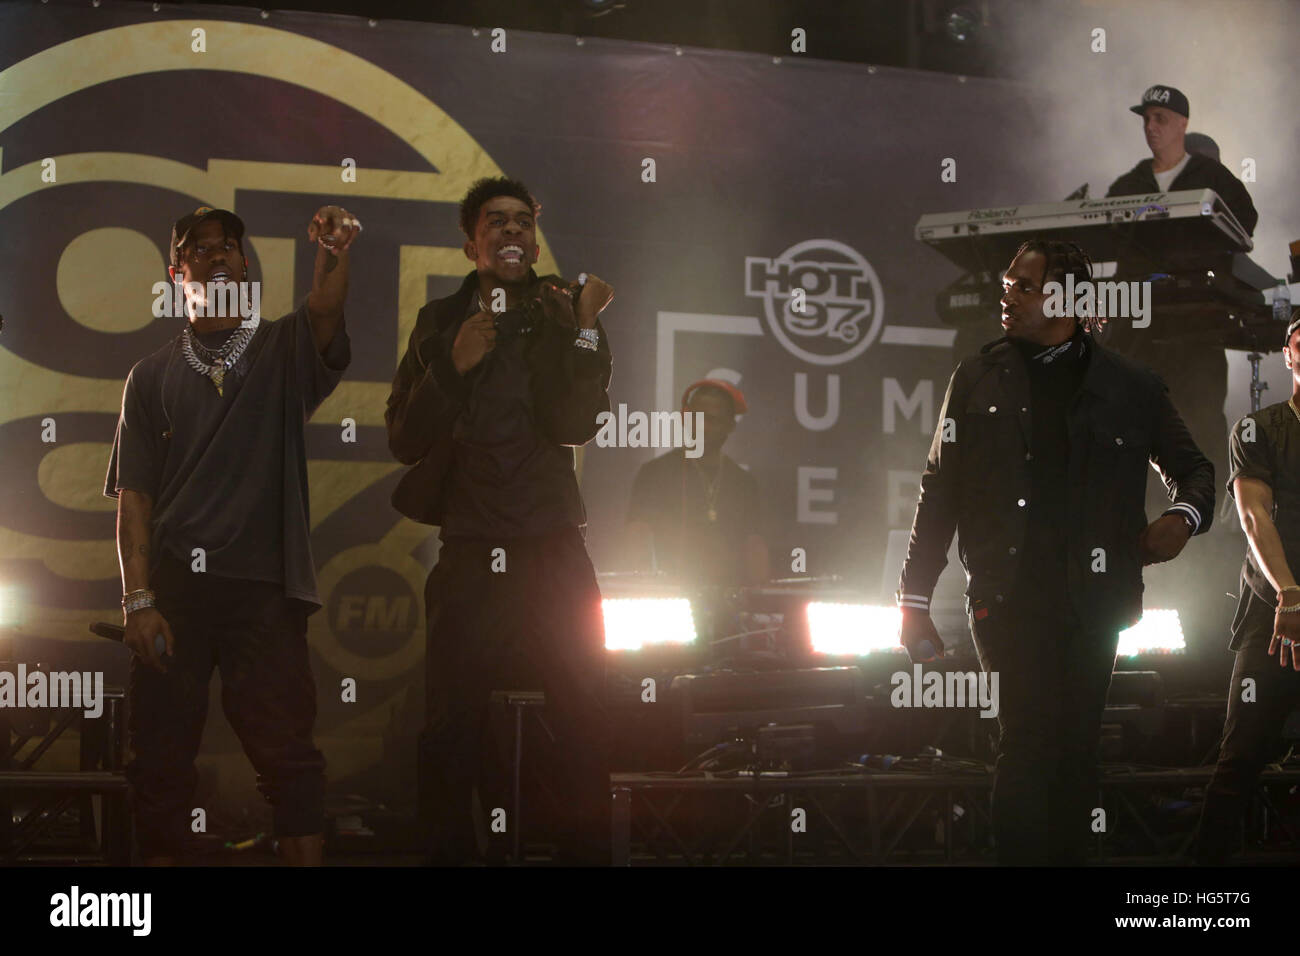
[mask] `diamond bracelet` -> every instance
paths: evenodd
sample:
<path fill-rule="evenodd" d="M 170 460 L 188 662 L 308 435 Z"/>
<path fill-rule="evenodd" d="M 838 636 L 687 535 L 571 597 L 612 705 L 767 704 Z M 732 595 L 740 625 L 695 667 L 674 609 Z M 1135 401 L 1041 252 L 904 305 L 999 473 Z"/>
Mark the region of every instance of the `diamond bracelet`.
<path fill-rule="evenodd" d="M 146 588 L 132 591 L 124 595 L 122 601 L 122 607 L 127 615 L 133 612 L 144 608 L 157 606 L 154 591 Z"/>

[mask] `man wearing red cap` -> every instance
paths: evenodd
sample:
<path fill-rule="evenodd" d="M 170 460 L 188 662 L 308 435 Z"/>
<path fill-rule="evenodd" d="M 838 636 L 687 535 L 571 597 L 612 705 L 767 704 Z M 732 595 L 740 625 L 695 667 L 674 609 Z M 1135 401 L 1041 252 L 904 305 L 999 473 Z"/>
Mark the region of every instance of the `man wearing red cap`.
<path fill-rule="evenodd" d="M 708 379 L 691 384 L 683 395 L 684 414 L 702 416 L 703 430 L 699 457 L 688 457 L 685 449 L 677 449 L 643 464 L 634 481 L 627 518 L 627 546 L 632 564 L 639 569 L 657 569 L 688 582 L 721 585 L 757 585 L 769 580 L 768 553 L 762 529 L 763 503 L 754 477 L 721 451 L 735 426 L 736 416 L 748 410 L 741 390 L 722 380 Z"/>

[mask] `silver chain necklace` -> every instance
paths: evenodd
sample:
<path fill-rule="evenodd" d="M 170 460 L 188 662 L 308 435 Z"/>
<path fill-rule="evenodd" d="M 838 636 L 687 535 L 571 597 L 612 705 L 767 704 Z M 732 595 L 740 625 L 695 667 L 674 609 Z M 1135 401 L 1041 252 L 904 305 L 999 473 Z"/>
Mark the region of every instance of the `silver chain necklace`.
<path fill-rule="evenodd" d="M 254 336 L 260 324 L 260 316 L 255 315 L 247 324 L 240 327 L 218 352 L 214 353 L 197 340 L 189 324 L 185 327 L 182 337 L 182 351 L 188 365 L 197 372 L 210 379 L 217 388 L 219 395 L 223 395 L 223 383 L 226 372 L 234 366 Z M 204 353 L 207 362 L 197 354 L 199 349 Z"/>
<path fill-rule="evenodd" d="M 197 356 L 207 364 L 217 364 L 223 361 L 226 357 L 238 343 L 238 332 L 236 328 L 226 339 L 219 349 L 212 349 L 206 346 L 197 338 L 197 334 L 191 336 L 191 344 Z"/>

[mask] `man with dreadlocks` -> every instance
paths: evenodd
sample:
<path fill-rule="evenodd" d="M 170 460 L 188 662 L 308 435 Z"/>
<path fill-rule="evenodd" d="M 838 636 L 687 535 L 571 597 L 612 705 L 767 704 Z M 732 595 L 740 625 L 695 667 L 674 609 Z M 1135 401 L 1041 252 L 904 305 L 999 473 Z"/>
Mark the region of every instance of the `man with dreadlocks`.
<path fill-rule="evenodd" d="M 1022 244 L 1003 277 L 1002 324 L 1007 335 L 960 363 L 951 378 L 924 472 L 898 598 L 903 620 L 900 639 L 915 662 L 942 656 L 945 647 L 929 614 L 929 601 L 955 532 L 969 581 L 967 596 L 972 632 L 983 670 L 998 674 L 1000 743 L 993 797 L 993 821 L 999 863 L 1081 865 L 1098 796 L 1096 766 L 1100 725 L 1120 631 L 1135 624 L 1142 612 L 1142 566 L 1175 558 L 1191 536 L 1208 530 L 1214 509 L 1214 468 L 1195 444 L 1156 374 L 1098 345 L 1076 317 L 1046 315 L 1044 286 L 1073 275 L 1076 286 L 1091 279 L 1089 258 L 1073 243 L 1033 240 Z M 1148 459 L 1159 469 L 1175 504 L 1149 525 L 1143 513 Z"/>

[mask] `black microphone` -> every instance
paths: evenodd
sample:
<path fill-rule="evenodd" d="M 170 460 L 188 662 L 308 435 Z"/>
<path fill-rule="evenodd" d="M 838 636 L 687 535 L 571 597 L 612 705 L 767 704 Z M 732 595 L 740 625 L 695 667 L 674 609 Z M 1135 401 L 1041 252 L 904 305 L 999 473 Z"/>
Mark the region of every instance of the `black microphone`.
<path fill-rule="evenodd" d="M 120 643 L 124 643 L 125 630 L 122 626 L 104 622 L 97 622 L 90 625 L 90 631 L 97 635 Z M 160 633 L 155 635 L 154 649 L 160 657 L 166 655 L 166 642 L 164 636 Z"/>

